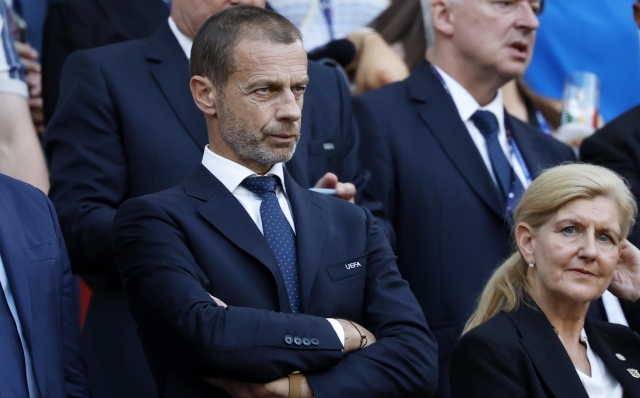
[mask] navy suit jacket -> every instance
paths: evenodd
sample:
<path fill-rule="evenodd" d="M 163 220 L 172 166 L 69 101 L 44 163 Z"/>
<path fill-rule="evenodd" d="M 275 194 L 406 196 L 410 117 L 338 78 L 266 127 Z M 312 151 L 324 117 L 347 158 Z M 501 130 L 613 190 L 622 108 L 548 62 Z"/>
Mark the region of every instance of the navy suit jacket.
<path fill-rule="evenodd" d="M 401 274 L 410 284 L 424 311 L 427 321 L 439 344 L 440 374 L 439 396 L 448 397 L 448 362 L 455 339 L 459 337 L 485 282 L 499 263 L 508 257 L 510 250 L 510 232 L 496 187 L 451 98 L 425 62 L 417 67 L 408 79 L 354 98 L 354 110 L 362 136 L 360 153 L 363 166 L 369 169 L 374 177 L 371 184 L 375 194 L 384 203 L 384 209 L 396 231 L 396 253 Z M 534 177 L 544 168 L 575 159 L 570 148 L 507 114 L 512 128 L 512 133 L 529 170 Z"/>
<path fill-rule="evenodd" d="M 114 222 L 114 248 L 131 311 L 139 325 L 144 347 L 156 379 L 159 395 L 166 397 L 227 397 L 226 393 L 205 383 L 202 376 L 225 377 L 254 382 L 269 382 L 299 369 L 307 377 L 316 397 L 387 397 L 430 396 L 435 389 L 437 367 L 435 358 L 436 346 L 417 301 L 395 266 L 395 257 L 383 233 L 368 210 L 338 199 L 301 189 L 286 172 L 284 181 L 295 225 L 303 315 L 291 315 L 283 277 L 267 241 L 240 203 L 204 166 L 199 165 L 182 184 L 162 192 L 129 200 L 120 207 Z M 350 319 L 368 328 L 378 339 L 376 344 L 343 357 L 341 344 L 326 317 Z M 318 345 L 286 344 L 286 335 L 317 340 Z M 229 308 L 217 307 L 209 293 L 223 300 Z"/>
<path fill-rule="evenodd" d="M 43 138 L 51 174 L 51 198 L 58 212 L 74 269 L 78 272 L 118 275 L 111 247 L 111 225 L 117 208 L 125 199 L 164 190 L 181 182 L 200 161 L 208 138 L 204 116 L 194 104 L 190 90 L 188 60 L 166 22 L 149 38 L 73 53 L 66 64 L 57 111 Z M 305 94 L 305 104 L 303 109 L 301 138 L 293 158 L 286 166 L 295 180 L 305 188 L 311 187 L 328 171 L 336 173 L 340 180 L 354 183 L 363 192 L 370 174 L 360 169 L 357 152 L 359 142 L 356 124 L 352 116 L 349 92 L 338 71 L 310 61 L 309 66 L 310 83 Z"/>
<path fill-rule="evenodd" d="M 126 199 L 160 191 L 178 184 L 200 163 L 208 138 L 204 116 L 194 104 L 190 90 L 188 60 L 166 21 L 151 37 L 73 53 L 66 62 L 61 84 L 61 92 L 56 112 L 43 138 L 51 176 L 50 198 L 56 207 L 75 272 L 108 275 L 93 282 L 94 291 L 83 329 L 83 337 L 94 395 L 111 396 L 138 398 L 156 396 L 151 375 L 146 365 L 133 320 L 128 312 L 111 245 L 112 222 L 117 209 Z M 336 173 L 340 180 L 354 183 L 361 194 L 355 199 L 367 204 L 366 186 L 370 174 L 360 169 L 357 155 L 358 135 L 351 109 L 349 91 L 336 69 L 309 62 L 310 83 L 305 94 L 300 142 L 287 168 L 296 181 L 305 188 L 312 186 L 328 171 Z"/>
<path fill-rule="evenodd" d="M 80 345 L 79 315 L 71 270 L 64 242 L 53 206 L 44 193 L 22 182 L 0 174 L 0 253 L 14 299 L 24 338 L 30 352 L 34 374 L 41 396 L 49 398 L 78 397 L 91 397 L 86 368 Z"/>
<path fill-rule="evenodd" d="M 544 313 L 523 305 L 518 310 L 507 313 L 502 312 L 465 334 L 456 345 L 452 356 L 450 373 L 452 398 L 493 397 L 528 398 L 589 398 L 570 358 Z M 587 318 L 584 327 L 590 347 L 602 360 L 607 370 L 622 386 L 626 397 L 640 397 L 640 381 L 626 369 L 640 370 L 640 338 L 627 327 Z M 621 354 L 624 361 L 616 355 Z"/>

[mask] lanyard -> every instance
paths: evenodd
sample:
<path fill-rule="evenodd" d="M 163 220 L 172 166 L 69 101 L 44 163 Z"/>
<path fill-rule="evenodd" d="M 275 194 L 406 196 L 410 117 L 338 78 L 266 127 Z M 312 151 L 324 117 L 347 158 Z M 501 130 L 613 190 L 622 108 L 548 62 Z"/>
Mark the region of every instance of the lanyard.
<path fill-rule="evenodd" d="M 541 131 L 548 135 L 552 135 L 552 132 L 548 122 L 542 113 L 539 109 L 535 109 L 535 113 L 539 128 Z"/>
<path fill-rule="evenodd" d="M 332 14 L 331 0 L 320 0 L 320 5 L 324 14 L 325 19 L 327 24 L 331 40 L 334 40 L 335 38 L 333 25 Z"/>
<path fill-rule="evenodd" d="M 525 162 L 514 138 L 512 132 L 511 124 L 508 117 L 504 117 L 504 121 L 507 140 L 511 149 L 512 154 L 515 156 L 516 160 L 520 165 L 528 186 L 533 181 Z M 436 68 L 432 66 L 431 69 L 443 86 L 449 95 L 452 96 L 443 78 Z M 514 182 L 512 182 L 509 194 L 507 197 L 507 208 L 512 208 L 514 197 L 513 193 L 514 191 Z M 514 178 L 518 178 L 515 174 Z"/>

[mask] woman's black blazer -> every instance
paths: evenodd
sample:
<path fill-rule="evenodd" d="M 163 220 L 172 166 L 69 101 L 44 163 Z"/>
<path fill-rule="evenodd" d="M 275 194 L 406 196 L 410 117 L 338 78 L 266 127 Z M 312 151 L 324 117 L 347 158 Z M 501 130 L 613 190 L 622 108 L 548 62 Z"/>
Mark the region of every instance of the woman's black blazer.
<path fill-rule="evenodd" d="M 455 346 L 450 367 L 450 377 L 452 398 L 471 398 L 476 397 L 499 398 L 516 398 L 520 397 L 541 398 L 551 397 L 560 398 L 589 398 L 569 356 L 545 315 L 540 311 L 522 304 L 519 309 L 508 313 L 502 312 L 462 336 Z M 625 392 L 625 397 L 640 398 L 640 338 L 628 327 L 592 320 L 587 320 L 584 327 L 591 348 L 602 360 L 607 369 L 622 386 Z"/>

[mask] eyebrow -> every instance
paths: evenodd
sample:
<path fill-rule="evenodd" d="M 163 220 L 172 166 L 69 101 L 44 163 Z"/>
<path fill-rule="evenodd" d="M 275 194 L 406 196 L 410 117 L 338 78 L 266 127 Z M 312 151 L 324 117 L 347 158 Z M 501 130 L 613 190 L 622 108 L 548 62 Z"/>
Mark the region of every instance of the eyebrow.
<path fill-rule="evenodd" d="M 568 217 L 570 218 L 565 218 L 557 221 L 558 224 L 567 222 L 568 223 L 572 224 L 576 224 L 580 226 L 584 226 L 584 221 L 583 221 L 578 218 L 572 217 Z M 597 231 L 602 232 L 609 234 L 615 234 L 618 238 L 621 234 L 621 231 L 615 230 L 608 228 L 602 228 L 597 230 Z"/>

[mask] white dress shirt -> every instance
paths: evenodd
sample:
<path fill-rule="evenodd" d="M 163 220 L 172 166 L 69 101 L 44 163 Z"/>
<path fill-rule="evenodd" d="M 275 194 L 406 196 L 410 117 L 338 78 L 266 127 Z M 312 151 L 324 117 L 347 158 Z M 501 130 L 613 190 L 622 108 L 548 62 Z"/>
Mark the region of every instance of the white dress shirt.
<path fill-rule="evenodd" d="M 204 151 L 202 163 L 236 198 L 244 208 L 262 233 L 264 234 L 260 212 L 261 197 L 252 193 L 247 189 L 240 185 L 243 180 L 250 177 L 258 177 L 259 175 L 247 168 L 239 164 L 212 152 L 207 144 Z M 276 193 L 280 206 L 292 229 L 295 235 L 295 225 L 292 218 L 292 214 L 289 202 L 287 197 L 282 163 L 277 163 L 264 175 L 269 176 L 277 176 L 280 180 L 282 186 L 276 188 Z M 345 342 L 345 332 L 339 322 L 331 318 L 326 318 L 334 329 L 343 346 Z"/>
<path fill-rule="evenodd" d="M 520 164 L 512 150 L 507 139 L 504 120 L 505 116 L 504 111 L 504 107 L 501 90 L 498 90 L 496 97 L 488 105 L 481 107 L 469 92 L 454 79 L 441 69 L 436 66 L 435 67 L 441 76 L 455 104 L 460 116 L 468 130 L 470 135 L 476 146 L 494 182 L 497 185 L 487 148 L 485 138 L 475 125 L 471 118 L 474 113 L 478 110 L 484 110 L 492 112 L 496 116 L 499 125 L 498 138 L 500 144 L 516 175 L 525 189 L 530 185 Z"/>
<path fill-rule="evenodd" d="M 587 355 L 591 369 L 591 378 L 576 368 L 576 370 L 584 386 L 587 393 L 590 398 L 622 398 L 623 394 L 623 388 L 616 379 L 609 373 L 601 359 L 593 352 L 588 342 L 585 330 L 581 330 L 580 340 L 587 345 Z"/>
<path fill-rule="evenodd" d="M 7 301 L 9 309 L 14 319 L 22 346 L 25 360 L 25 367 L 28 389 L 30 398 L 40 398 L 40 393 L 35 380 L 35 376 L 33 372 L 32 361 L 29 349 L 25 341 L 20 321 L 11 289 L 9 285 L 6 272 L 2 258 L 0 257 L 0 284 Z"/>
<path fill-rule="evenodd" d="M 190 59 L 191 50 L 193 42 L 193 40 L 181 32 L 178 28 L 173 19 L 169 16 L 168 23 L 170 28 L 172 32 L 176 38 L 180 46 L 185 53 L 187 59 Z"/>

